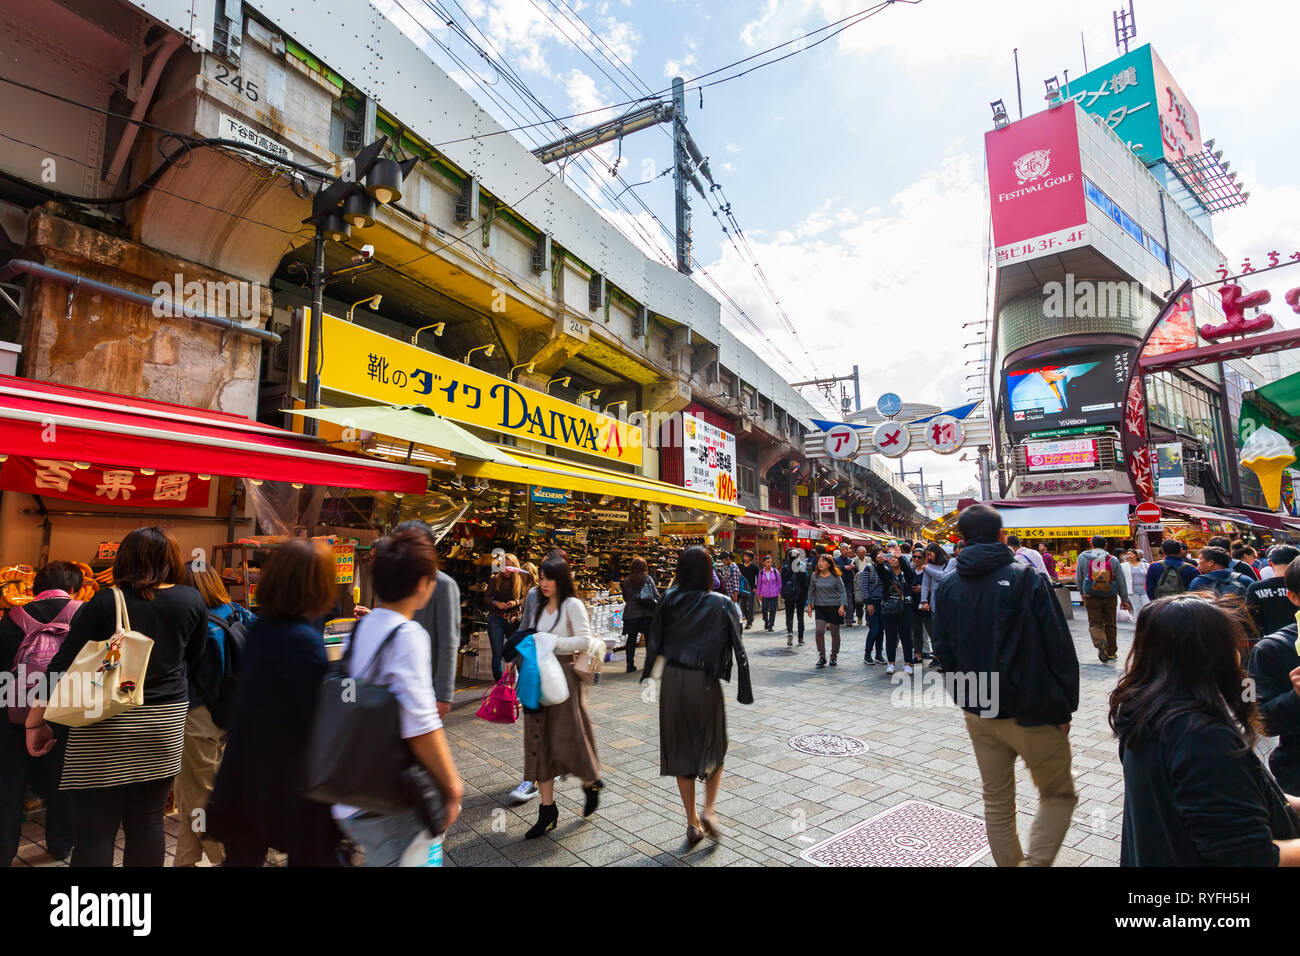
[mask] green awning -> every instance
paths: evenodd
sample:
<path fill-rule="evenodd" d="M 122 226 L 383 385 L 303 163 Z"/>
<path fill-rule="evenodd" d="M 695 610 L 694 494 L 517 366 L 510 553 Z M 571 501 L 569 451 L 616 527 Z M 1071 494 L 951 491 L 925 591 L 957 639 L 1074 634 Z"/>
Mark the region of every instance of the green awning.
<path fill-rule="evenodd" d="M 494 446 L 424 406 L 362 406 L 357 407 L 285 410 L 287 414 L 298 415 L 332 423 L 339 426 L 383 435 L 404 442 L 449 452 L 457 456 L 504 465 L 518 465 L 517 461 Z"/>
<path fill-rule="evenodd" d="M 1241 434 L 1240 439 L 1244 441 L 1248 429 L 1252 430 L 1259 425 L 1266 425 L 1281 433 L 1292 445 L 1300 444 L 1300 373 L 1296 373 L 1244 394 L 1240 419 Z"/>

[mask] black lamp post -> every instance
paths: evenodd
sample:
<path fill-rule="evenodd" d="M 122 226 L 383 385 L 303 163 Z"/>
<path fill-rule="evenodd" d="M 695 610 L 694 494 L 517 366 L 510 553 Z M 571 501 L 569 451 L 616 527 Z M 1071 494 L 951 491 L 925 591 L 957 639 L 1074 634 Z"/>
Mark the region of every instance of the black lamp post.
<path fill-rule="evenodd" d="M 319 407 L 321 387 L 319 361 L 322 331 L 323 289 L 328 277 L 325 271 L 325 240 L 341 242 L 349 238 L 351 226 L 365 227 L 373 224 L 375 207 L 401 199 L 401 184 L 417 162 L 414 157 L 400 162 L 380 156 L 388 140 L 386 134 L 361 150 L 345 173 L 320 189 L 314 196 L 312 213 L 303 223 L 315 225 L 313 266 L 311 271 L 312 301 L 308 337 L 306 405 L 311 410 Z M 318 422 L 314 419 L 305 419 L 305 434 L 318 434 Z"/>

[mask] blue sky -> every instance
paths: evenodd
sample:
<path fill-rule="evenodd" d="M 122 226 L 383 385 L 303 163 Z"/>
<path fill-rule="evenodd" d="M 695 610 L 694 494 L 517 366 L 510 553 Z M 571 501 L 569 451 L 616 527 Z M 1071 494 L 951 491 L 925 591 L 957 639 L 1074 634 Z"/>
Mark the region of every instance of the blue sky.
<path fill-rule="evenodd" d="M 862 366 L 865 400 L 887 390 L 944 406 L 962 403 L 966 360 L 977 356 L 961 323 L 982 318 L 985 306 L 983 133 L 991 126 L 989 102 L 1002 97 L 1016 116 L 1012 49 L 1018 46 L 1025 114 L 1042 109 L 1045 77 L 1083 74 L 1083 43 L 1092 70 L 1116 56 L 1111 14 L 1120 1 L 923 0 L 915 5 L 899 2 L 815 48 L 729 83 L 688 95 L 688 121 L 799 338 L 790 336 L 742 252 L 729 245 L 711 212 L 695 197 L 695 257 L 763 330 L 770 346 L 726 306 L 723 320 L 788 375 L 841 374 Z M 518 123 L 491 95 L 521 103 L 498 67 L 504 61 L 551 112 L 560 116 L 619 102 L 644 91 L 617 65 L 619 59 L 653 92 L 668 86 L 675 73 L 690 79 L 864 9 L 869 0 L 654 0 L 375 0 L 503 123 Z M 1215 137 L 1253 194 L 1249 206 L 1215 217 L 1216 240 L 1232 260 L 1300 249 L 1300 195 L 1295 174 L 1297 123 L 1282 99 L 1293 83 L 1294 38 L 1300 34 L 1300 5 L 1254 2 L 1229 7 L 1203 0 L 1136 0 L 1138 43 L 1152 42 L 1200 115 L 1203 136 Z M 650 214 L 624 191 L 622 211 L 594 181 L 611 184 L 615 193 L 670 166 L 670 140 L 657 129 L 626 138 L 618 183 L 608 173 L 619 152 L 612 144 L 586 163 L 593 177 L 571 164 L 565 178 L 642 243 L 671 248 Z M 954 486 L 973 479 L 971 465 L 927 454 L 907 457 Z M 663 177 L 633 190 L 671 228 L 671 178 Z M 490 66 L 430 8 L 445 9 L 498 64 Z M 1275 316 L 1286 288 L 1300 284 L 1300 267 L 1272 274 Z M 517 134 L 530 146 L 558 135 L 551 129 Z M 473 71 L 467 70 L 428 36 L 427 28 Z M 606 113 L 568 122 L 579 128 Z"/>

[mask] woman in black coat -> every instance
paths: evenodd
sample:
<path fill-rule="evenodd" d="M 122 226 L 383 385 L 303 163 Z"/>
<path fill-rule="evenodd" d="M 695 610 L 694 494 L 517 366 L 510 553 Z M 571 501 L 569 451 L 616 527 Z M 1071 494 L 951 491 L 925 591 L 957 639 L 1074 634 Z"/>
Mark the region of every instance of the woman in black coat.
<path fill-rule="evenodd" d="M 321 543 L 295 538 L 275 552 L 264 571 L 258 587 L 259 617 L 249 631 L 242 661 L 239 689 L 224 756 L 208 806 L 208 831 L 225 845 L 227 866 L 263 866 L 268 847 L 287 853 L 289 866 L 342 866 L 337 847 L 341 836 L 331 816 L 331 806 L 302 797 L 304 756 L 327 663 L 321 627 L 314 623 L 335 601 L 335 570 L 330 553 Z"/>
<path fill-rule="evenodd" d="M 699 545 L 687 548 L 679 558 L 674 586 L 666 593 L 655 614 L 647 640 L 647 659 L 642 680 L 654 675 L 656 660 L 663 664 L 659 687 L 661 775 L 676 777 L 686 816 L 688 845 L 694 846 L 706 835 L 717 843 L 722 835 L 713 809 L 718 795 L 727 744 L 725 711 L 720 681 L 730 681 L 733 655 L 738 673 L 738 701 L 743 704 L 753 703 L 748 664 L 741 639 L 741 623 L 737 605 L 725 595 L 711 592 L 712 561 L 707 550 Z M 698 815 L 695 800 L 695 779 L 705 781 L 705 807 Z"/>
<path fill-rule="evenodd" d="M 1118 737 L 1125 784 L 1121 866 L 1300 866 L 1300 820 L 1296 816 L 1297 798 L 1284 795 L 1253 751 L 1259 736 L 1257 704 L 1241 691 L 1246 684 L 1237 649 L 1242 639 L 1241 625 L 1228 611 L 1193 593 L 1155 600 L 1140 615 L 1125 674 L 1110 697 L 1110 723 Z"/>

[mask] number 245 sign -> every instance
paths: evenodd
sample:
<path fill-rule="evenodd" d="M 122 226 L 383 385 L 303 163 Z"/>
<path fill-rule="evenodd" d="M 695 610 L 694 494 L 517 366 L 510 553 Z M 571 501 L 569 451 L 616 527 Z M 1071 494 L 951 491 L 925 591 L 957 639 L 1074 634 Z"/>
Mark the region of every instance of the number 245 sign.
<path fill-rule="evenodd" d="M 845 460 L 854 458 L 858 455 L 860 448 L 860 441 L 858 430 L 848 425 L 834 427 L 826 432 L 825 443 L 826 452 L 832 459 Z"/>

